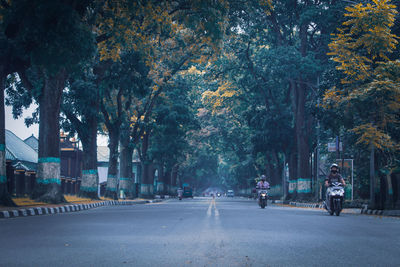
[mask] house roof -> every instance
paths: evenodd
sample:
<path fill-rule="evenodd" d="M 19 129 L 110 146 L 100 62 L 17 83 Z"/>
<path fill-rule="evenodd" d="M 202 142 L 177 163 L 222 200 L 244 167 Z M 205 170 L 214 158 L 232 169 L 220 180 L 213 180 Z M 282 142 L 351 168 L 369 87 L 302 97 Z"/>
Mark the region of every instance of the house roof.
<path fill-rule="evenodd" d="M 26 162 L 22 162 L 18 161 L 17 163 L 12 166 L 16 169 L 22 169 L 28 171 L 37 171 L 37 165 L 36 163 Z"/>
<path fill-rule="evenodd" d="M 31 147 L 9 130 L 6 130 L 6 159 L 13 160 L 23 161 L 26 162 L 37 163 L 38 159 L 38 153 Z"/>
<path fill-rule="evenodd" d="M 34 149 L 36 151 L 38 151 L 38 144 L 39 142 L 37 138 L 32 134 L 32 135 L 24 140 L 24 142 Z"/>

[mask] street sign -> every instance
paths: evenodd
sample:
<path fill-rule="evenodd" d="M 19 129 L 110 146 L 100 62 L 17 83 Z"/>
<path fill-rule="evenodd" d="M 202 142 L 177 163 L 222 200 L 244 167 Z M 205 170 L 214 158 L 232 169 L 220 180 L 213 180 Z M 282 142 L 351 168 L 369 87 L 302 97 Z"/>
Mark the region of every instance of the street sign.
<path fill-rule="evenodd" d="M 334 142 L 330 143 L 328 143 L 328 152 L 336 152 L 336 143 Z M 339 151 L 343 151 L 342 141 L 341 143 L 340 141 L 339 147 Z"/>

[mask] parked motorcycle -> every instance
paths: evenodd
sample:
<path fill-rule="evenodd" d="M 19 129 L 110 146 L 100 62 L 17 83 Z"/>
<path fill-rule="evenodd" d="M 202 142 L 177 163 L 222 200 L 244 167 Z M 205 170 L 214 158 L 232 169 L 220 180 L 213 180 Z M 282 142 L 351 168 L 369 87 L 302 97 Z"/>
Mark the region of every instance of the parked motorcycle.
<path fill-rule="evenodd" d="M 259 191 L 258 203 L 261 208 L 263 209 L 267 206 L 268 192 L 267 190 L 263 189 Z"/>
<path fill-rule="evenodd" d="M 342 184 L 338 182 L 334 182 L 328 189 L 329 190 L 327 194 L 327 199 L 325 202 L 325 207 L 330 215 L 336 214 L 336 216 L 339 216 L 343 208 L 344 198 L 344 192 L 345 194 L 344 188 Z"/>

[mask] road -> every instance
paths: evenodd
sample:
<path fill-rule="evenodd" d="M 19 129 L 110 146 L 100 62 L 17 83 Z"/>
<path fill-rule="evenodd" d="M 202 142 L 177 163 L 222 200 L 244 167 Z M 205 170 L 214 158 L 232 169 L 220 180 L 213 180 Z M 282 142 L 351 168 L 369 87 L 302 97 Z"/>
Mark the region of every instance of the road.
<path fill-rule="evenodd" d="M 214 201 L 210 198 L 194 198 L 196 199 L 170 200 L 160 203 L 130 206 L 107 206 L 79 212 L 29 217 L 20 217 L 0 220 L 0 266 L 7 266 L 400 266 L 400 219 L 394 218 L 349 214 L 344 214 L 338 217 L 329 215 L 321 210 L 296 208 L 277 206 L 269 206 L 264 210 L 260 209 L 253 200 L 237 198 L 231 199 L 222 198 Z"/>

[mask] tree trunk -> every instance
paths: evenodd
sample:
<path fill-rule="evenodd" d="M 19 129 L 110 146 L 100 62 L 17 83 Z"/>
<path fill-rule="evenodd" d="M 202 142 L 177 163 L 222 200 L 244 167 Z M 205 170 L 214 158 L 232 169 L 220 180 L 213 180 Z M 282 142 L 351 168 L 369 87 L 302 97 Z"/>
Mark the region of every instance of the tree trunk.
<path fill-rule="evenodd" d="M 149 147 L 149 135 L 150 134 L 146 133 L 143 135 L 142 144 L 141 162 L 142 166 L 142 182 L 140 192 L 140 196 L 144 198 L 152 198 L 153 196 L 154 188 L 153 181 L 151 176 L 152 170 L 151 163 L 148 159 L 147 156 L 147 151 Z"/>
<path fill-rule="evenodd" d="M 16 206 L 12 199 L 10 193 L 9 195 L 7 184 L 6 165 L 5 146 L 6 148 L 5 139 L 5 117 L 4 96 L 5 84 L 6 76 L 1 73 L 0 80 L 0 205 L 9 206 Z"/>
<path fill-rule="evenodd" d="M 109 133 L 109 145 L 108 143 L 109 151 L 109 162 L 107 180 L 107 186 L 105 194 L 105 196 L 116 200 L 118 199 L 117 188 L 118 190 L 118 182 L 117 178 L 118 172 L 118 160 L 119 154 L 118 150 L 119 136 L 119 132 L 120 132 L 119 128 L 114 128 L 116 129 L 108 129 Z"/>
<path fill-rule="evenodd" d="M 289 198 L 294 199 L 296 198 L 297 194 L 297 154 L 295 148 L 294 148 L 290 154 L 289 157 L 288 166 L 289 164 L 289 184 L 288 188 Z"/>
<path fill-rule="evenodd" d="M 150 177 L 151 175 L 152 168 L 150 163 L 145 161 L 142 161 L 141 165 L 142 167 L 142 182 L 140 190 L 140 197 L 145 198 L 152 198 L 153 196 L 154 187 Z"/>
<path fill-rule="evenodd" d="M 375 150 L 374 145 L 371 145 L 370 160 L 370 207 L 368 208 L 373 209 L 376 207 L 375 186 Z"/>
<path fill-rule="evenodd" d="M 65 202 L 61 189 L 60 168 L 59 130 L 60 132 L 59 122 L 60 106 L 62 94 L 64 88 L 67 75 L 65 70 L 60 70 L 56 75 L 52 76 L 48 75 L 45 70 L 43 74 L 44 82 L 41 94 L 39 98 L 39 149 L 38 168 L 35 188 L 31 196 L 34 199 L 41 202 L 54 203 L 58 203 Z"/>
<path fill-rule="evenodd" d="M 83 149 L 83 158 L 82 179 L 80 189 L 79 196 L 83 197 L 87 197 L 93 199 L 99 199 L 98 194 L 98 189 L 99 181 L 97 165 L 97 124 L 98 126 L 97 116 L 94 116 L 88 120 L 87 127 L 84 134 L 81 138 Z"/>
<path fill-rule="evenodd" d="M 298 155 L 297 172 L 297 178 L 308 178 L 309 168 L 310 170 L 309 163 L 309 148 L 306 125 L 305 120 L 305 115 L 306 91 L 303 85 L 299 85 L 298 88 L 297 112 L 296 117 L 296 142 Z"/>
<path fill-rule="evenodd" d="M 171 175 L 171 194 L 173 195 L 177 195 L 177 191 L 178 187 L 177 180 L 179 167 L 180 166 L 176 165 L 172 168 Z"/>
<path fill-rule="evenodd" d="M 120 160 L 120 171 L 119 186 L 119 190 L 123 192 L 125 198 L 133 198 L 133 189 L 132 166 L 132 159 L 133 149 L 130 143 L 129 131 L 121 131 L 120 142 L 121 147 Z"/>
<path fill-rule="evenodd" d="M 307 197 L 311 192 L 310 184 L 311 182 L 309 175 L 310 175 L 309 152 L 308 129 L 306 121 L 306 113 L 305 109 L 307 97 L 307 86 L 304 82 L 300 76 L 299 78 L 300 82 L 296 86 L 297 90 L 296 97 L 296 111 L 295 115 L 296 127 L 295 129 L 296 133 L 296 140 L 298 160 L 297 165 L 297 180 L 301 179 L 298 183 L 298 187 L 300 182 L 301 188 L 298 188 L 298 191 L 302 197 Z M 300 27 L 300 42 L 301 40 L 300 51 L 302 56 L 305 57 L 307 52 L 307 23 L 303 23 Z"/>
<path fill-rule="evenodd" d="M 171 191 L 171 172 L 170 170 L 166 170 L 164 173 L 163 177 L 164 187 L 164 194 L 169 195 Z"/>

